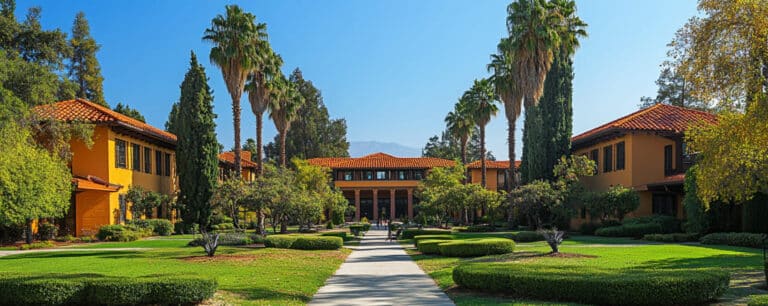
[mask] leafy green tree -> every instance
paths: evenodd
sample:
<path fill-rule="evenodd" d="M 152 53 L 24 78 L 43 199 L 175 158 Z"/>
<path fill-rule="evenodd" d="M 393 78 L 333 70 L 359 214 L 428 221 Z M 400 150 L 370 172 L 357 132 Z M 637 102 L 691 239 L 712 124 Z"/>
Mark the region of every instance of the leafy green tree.
<path fill-rule="evenodd" d="M 468 142 L 474 130 L 475 126 L 474 118 L 469 110 L 467 98 L 462 97 L 454 106 L 454 110 L 445 117 L 445 121 L 447 129 L 451 136 L 459 139 L 461 155 L 461 160 L 463 164 L 467 164 L 467 148 Z"/>
<path fill-rule="evenodd" d="M 427 143 L 422 150 L 422 157 L 433 157 L 454 160 L 461 160 L 461 150 L 460 139 L 451 134 L 447 129 L 441 133 L 439 138 L 437 135 L 430 137 Z M 480 160 L 480 146 L 479 127 L 474 126 L 467 148 L 467 159 L 470 161 Z M 493 154 L 492 151 L 487 150 L 486 155 L 486 160 L 497 160 Z"/>
<path fill-rule="evenodd" d="M 587 208 L 591 216 L 598 216 L 602 222 L 603 221 L 613 218 L 622 221 L 625 216 L 639 207 L 640 203 L 639 194 L 633 189 L 619 185 L 615 185 L 606 191 L 597 194 L 592 201 L 588 203 Z"/>
<path fill-rule="evenodd" d="M 51 30 L 43 30 L 40 21 L 42 10 L 40 7 L 33 7 L 29 9 L 24 21 L 13 28 L 17 28 L 9 45 L 3 46 L 5 50 L 14 56 L 18 56 L 28 62 L 38 64 L 49 68 L 55 70 L 61 69 L 65 59 L 69 57 L 72 51 L 68 45 L 66 39 L 66 34 L 59 29 Z"/>
<path fill-rule="evenodd" d="M 479 127 L 480 133 L 480 149 L 481 171 L 481 185 L 486 188 L 485 132 L 485 128 L 492 118 L 496 116 L 498 109 L 496 104 L 497 96 L 492 82 L 487 79 L 475 80 L 471 89 L 464 93 L 463 97 L 467 102 L 467 112 L 472 114 L 472 121 Z"/>
<path fill-rule="evenodd" d="M 179 178 L 179 185 L 180 191 L 178 201 L 183 203 L 182 218 L 186 224 L 198 223 L 202 229 L 207 227 L 210 221 L 211 213 L 211 207 L 209 202 L 217 185 L 218 171 L 218 144 L 215 131 L 215 117 L 212 104 L 213 99 L 211 90 L 207 83 L 207 78 L 204 68 L 197 61 L 196 55 L 192 52 L 190 62 L 190 67 L 182 83 L 178 109 L 177 134 L 178 139 L 176 165 Z"/>
<path fill-rule="evenodd" d="M 295 84 L 287 80 L 282 76 L 274 80 L 270 85 L 273 89 L 270 91 L 274 94 L 270 100 L 269 109 L 269 115 L 275 125 L 278 132 L 280 147 L 280 157 L 279 162 L 282 167 L 286 167 L 287 163 L 286 144 L 287 134 L 292 124 L 298 117 L 298 109 L 304 104 L 304 98 L 298 91 Z"/>
<path fill-rule="evenodd" d="M 101 105 L 108 107 L 108 105 L 104 98 L 103 89 L 103 80 L 99 63 L 96 54 L 101 48 L 90 34 L 90 27 L 83 11 L 76 14 L 72 30 L 72 37 L 69 41 L 69 47 L 73 50 L 70 59 L 69 57 L 68 72 L 69 76 L 79 87 L 76 93 L 77 97 L 84 98 Z"/>
<path fill-rule="evenodd" d="M 13 122 L 5 122 L 0 127 L 0 195 L 0 224 L 7 225 L 13 225 L 26 224 L 26 237 L 27 243 L 32 243 L 32 221 L 41 218 L 50 218 L 63 217 L 69 208 L 72 188 L 71 183 L 72 176 L 65 160 L 36 145 L 29 130 Z"/>
<path fill-rule="evenodd" d="M 220 68 L 229 93 L 232 99 L 232 109 L 233 113 L 235 169 L 238 178 L 242 174 L 240 131 L 241 119 L 241 107 L 240 102 L 248 75 L 258 68 L 260 63 L 259 53 L 266 41 L 266 23 L 256 23 L 254 14 L 244 12 L 238 5 L 226 5 L 226 15 L 217 15 L 212 21 L 211 27 L 205 30 L 203 40 L 211 42 L 214 46 L 211 48 L 210 59 L 213 64 Z"/>
<path fill-rule="evenodd" d="M 279 213 L 283 203 L 280 202 L 282 194 L 291 192 L 289 182 L 286 180 L 291 177 L 283 175 L 274 165 L 265 162 L 264 172 L 249 184 L 245 201 L 245 205 L 248 210 L 257 212 L 257 233 L 266 234 L 265 219 L 266 215 L 271 213 L 276 216 Z M 281 218 L 273 218 L 273 221 L 278 220 Z M 273 225 L 278 224 L 273 222 Z M 279 208 L 275 210 L 271 209 Z"/>
<path fill-rule="evenodd" d="M 461 192 L 458 188 L 464 184 L 462 182 L 465 176 L 466 170 L 463 165 L 457 163 L 457 165 L 452 167 L 438 167 L 431 170 L 425 179 L 420 182 L 417 189 L 416 194 L 421 200 L 418 206 L 420 215 L 433 217 L 437 220 L 437 224 L 447 223 L 451 212 L 453 211 L 458 212 L 462 210 L 455 205 L 465 205 L 465 193 Z"/>
<path fill-rule="evenodd" d="M 258 147 L 255 140 L 251 138 L 248 138 L 243 145 L 242 150 L 251 153 L 251 161 L 254 162 L 261 162 L 258 157 L 259 152 Z"/>
<path fill-rule="evenodd" d="M 250 192 L 249 187 L 243 180 L 231 179 L 233 180 L 226 180 L 217 186 L 210 199 L 210 203 L 213 209 L 215 209 L 226 216 L 232 219 L 232 222 L 235 228 L 240 228 L 240 221 L 239 219 L 241 208 L 246 207 Z"/>
<path fill-rule="evenodd" d="M 346 121 L 342 119 L 330 119 L 328 111 L 324 103 L 320 90 L 315 87 L 311 81 L 304 79 L 301 72 L 297 67 L 290 76 L 289 81 L 293 83 L 304 100 L 296 115 L 302 119 L 294 121 L 287 134 L 286 141 L 286 158 L 290 160 L 296 157 L 305 159 L 319 157 L 348 157 L 349 143 L 346 139 Z M 275 139 L 265 147 L 267 158 L 277 160 L 280 150 L 278 134 Z"/>
<path fill-rule="evenodd" d="M 570 140 L 572 132 L 572 106 L 573 56 L 580 44 L 579 38 L 587 36 L 586 30 L 587 24 L 576 15 L 576 6 L 574 0 L 557 0 L 552 2 L 554 8 L 562 18 L 562 23 L 558 31 L 560 39 L 559 47 L 554 50 L 553 61 L 544 81 L 544 90 L 538 105 L 526 105 L 523 135 L 523 150 L 521 166 L 521 177 L 523 182 L 529 182 L 537 179 L 554 180 L 553 170 L 561 156 L 566 156 L 570 154 Z"/>
<path fill-rule="evenodd" d="M 698 196 L 696 183 L 697 165 L 694 165 L 686 171 L 684 185 L 685 195 L 684 193 L 683 204 L 686 214 L 686 220 L 683 225 L 686 232 L 696 234 L 706 233 L 709 226 L 705 207 Z"/>
<path fill-rule="evenodd" d="M 650 107 L 657 104 L 665 104 L 708 111 L 709 105 L 699 100 L 692 95 L 690 89 L 690 85 L 683 76 L 677 73 L 668 61 L 662 64 L 662 69 L 658 78 L 655 82 L 658 87 L 657 94 L 655 98 L 643 96 L 640 100 L 641 104 L 638 106 L 642 109 Z"/>
<path fill-rule="evenodd" d="M 147 122 L 146 121 L 143 115 L 136 109 L 132 108 L 128 105 L 126 104 L 118 103 L 113 109 L 113 111 L 117 112 L 143 122 Z"/>
<path fill-rule="evenodd" d="M 245 88 L 248 92 L 248 99 L 251 105 L 251 109 L 256 119 L 256 133 L 255 154 L 251 154 L 259 160 L 263 160 L 262 147 L 263 121 L 264 113 L 268 110 L 271 100 L 275 93 L 271 91 L 278 89 L 270 86 L 274 79 L 281 76 L 282 58 L 271 49 L 268 45 L 265 45 L 258 50 L 260 58 L 259 68 L 249 75 L 248 81 Z M 263 173 L 263 167 L 261 161 L 257 165 L 258 176 Z"/>
<path fill-rule="evenodd" d="M 179 103 L 180 102 L 174 102 L 172 105 L 171 111 L 169 113 L 168 118 L 165 123 L 164 126 L 166 131 L 175 134 L 177 133 L 178 127 L 177 129 L 178 123 L 178 117 L 179 109 L 178 111 Z"/>

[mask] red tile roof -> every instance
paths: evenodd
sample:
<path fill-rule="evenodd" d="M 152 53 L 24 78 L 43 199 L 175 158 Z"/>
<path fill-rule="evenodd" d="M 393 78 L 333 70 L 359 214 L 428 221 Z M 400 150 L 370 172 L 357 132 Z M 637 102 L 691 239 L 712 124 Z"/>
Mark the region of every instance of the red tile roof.
<path fill-rule="evenodd" d="M 322 166 L 334 169 L 425 169 L 437 167 L 444 167 L 453 166 L 456 162 L 445 159 L 427 157 L 405 158 L 397 157 L 383 153 L 376 153 L 357 158 L 345 157 L 315 158 L 309 159 L 309 163 L 313 165 Z"/>
<path fill-rule="evenodd" d="M 509 162 L 508 160 L 502 161 L 492 161 L 486 160 L 486 168 L 489 169 L 508 169 L 509 167 Z M 482 161 L 478 160 L 465 165 L 469 169 L 481 169 L 481 162 Z M 515 167 L 518 168 L 520 167 L 521 161 L 516 161 L 515 163 Z"/>
<path fill-rule="evenodd" d="M 84 177 L 76 177 L 72 178 L 72 182 L 75 186 L 78 191 L 91 190 L 98 191 L 115 192 L 121 189 L 123 186 L 116 184 L 109 183 L 102 179 L 95 176 L 89 175 Z"/>
<path fill-rule="evenodd" d="M 34 108 L 33 112 L 44 119 L 51 118 L 55 120 L 70 122 L 74 121 L 78 121 L 96 124 L 102 124 L 120 126 L 140 133 L 169 143 L 175 145 L 177 140 L 176 135 L 154 127 L 138 120 L 116 112 L 108 108 L 86 100 L 78 98 L 78 99 L 63 101 L 51 104 L 41 105 Z"/>
<path fill-rule="evenodd" d="M 242 167 L 247 168 L 257 168 L 257 163 L 251 161 L 251 152 L 243 150 L 241 153 L 241 163 Z M 234 165 L 234 152 L 232 151 L 220 153 L 218 157 L 219 161 L 230 165 Z"/>
<path fill-rule="evenodd" d="M 685 173 L 679 173 L 681 174 L 669 175 L 671 176 L 666 176 L 663 180 L 647 184 L 647 185 L 652 186 L 657 186 L 672 185 L 683 184 L 685 180 Z"/>
<path fill-rule="evenodd" d="M 574 144 L 581 143 L 613 131 L 650 131 L 682 133 L 692 125 L 701 123 L 708 124 L 717 124 L 717 116 L 713 114 L 692 109 L 664 104 L 657 104 L 646 109 L 640 110 L 580 134 L 571 138 Z"/>

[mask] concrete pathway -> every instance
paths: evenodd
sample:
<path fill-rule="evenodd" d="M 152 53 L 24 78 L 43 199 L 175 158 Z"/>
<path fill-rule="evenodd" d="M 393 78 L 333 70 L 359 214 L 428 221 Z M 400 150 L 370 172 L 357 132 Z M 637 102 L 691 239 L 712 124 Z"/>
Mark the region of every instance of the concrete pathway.
<path fill-rule="evenodd" d="M 31 253 L 54 252 L 73 252 L 94 251 L 98 252 L 105 251 L 143 251 L 153 249 L 151 248 L 69 248 L 61 247 L 63 248 L 47 249 L 19 250 L 0 251 L 0 257 L 11 255 Z"/>
<path fill-rule="evenodd" d="M 315 295 L 309 305 L 455 305 L 427 274 L 422 271 L 404 250 L 399 243 L 386 241 L 387 230 L 371 230 L 366 235 L 359 246 L 353 251 L 337 271 Z"/>

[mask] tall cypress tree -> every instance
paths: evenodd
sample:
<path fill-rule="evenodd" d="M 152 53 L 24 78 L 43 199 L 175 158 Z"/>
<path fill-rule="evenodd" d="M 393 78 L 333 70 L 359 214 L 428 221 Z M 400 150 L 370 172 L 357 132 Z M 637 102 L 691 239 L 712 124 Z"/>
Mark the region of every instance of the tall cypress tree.
<path fill-rule="evenodd" d="M 204 69 L 198 62 L 196 56 L 191 53 L 190 67 L 181 85 L 181 95 L 178 102 L 176 122 L 174 128 L 178 138 L 176 162 L 180 188 L 179 201 L 182 205 L 182 218 L 186 224 L 198 223 L 203 229 L 208 225 L 212 211 L 209 201 L 217 184 L 218 162 L 218 143 L 216 138 L 213 108 L 212 104 L 213 98 Z"/>
<path fill-rule="evenodd" d="M 573 63 L 569 54 L 561 51 L 556 55 L 551 69 L 546 77 L 544 93 L 538 106 L 526 109 L 523 136 L 523 150 L 521 170 L 522 182 L 527 183 L 539 179 L 553 180 L 553 168 L 561 156 L 570 154 L 572 127 L 572 99 Z"/>
<path fill-rule="evenodd" d="M 72 49 L 72 55 L 68 66 L 69 72 L 69 76 L 79 87 L 76 93 L 76 97 L 85 98 L 100 105 L 108 106 L 104 98 L 103 91 L 103 78 L 101 74 L 100 65 L 96 57 L 96 53 L 101 48 L 90 34 L 90 28 L 83 12 L 79 12 L 76 16 L 73 26 L 72 35 L 69 44 Z"/>

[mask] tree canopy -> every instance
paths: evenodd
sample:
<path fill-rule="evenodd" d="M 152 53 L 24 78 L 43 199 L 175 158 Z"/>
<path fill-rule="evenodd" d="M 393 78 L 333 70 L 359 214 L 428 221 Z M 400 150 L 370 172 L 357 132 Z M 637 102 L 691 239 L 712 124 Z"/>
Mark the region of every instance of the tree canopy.
<path fill-rule="evenodd" d="M 117 112 L 143 122 L 147 122 L 146 121 L 143 115 L 136 109 L 132 108 L 128 105 L 126 104 L 118 103 L 113 109 L 113 111 Z"/>
<path fill-rule="evenodd" d="M 72 37 L 69 41 L 69 45 L 72 50 L 72 54 L 67 65 L 69 77 L 79 86 L 75 96 L 80 98 L 84 98 L 101 105 L 109 107 L 104 98 L 103 87 L 103 79 L 99 62 L 96 57 L 96 53 L 99 51 L 100 47 L 95 40 L 90 34 L 90 27 L 83 11 L 77 13 L 72 30 Z"/>

